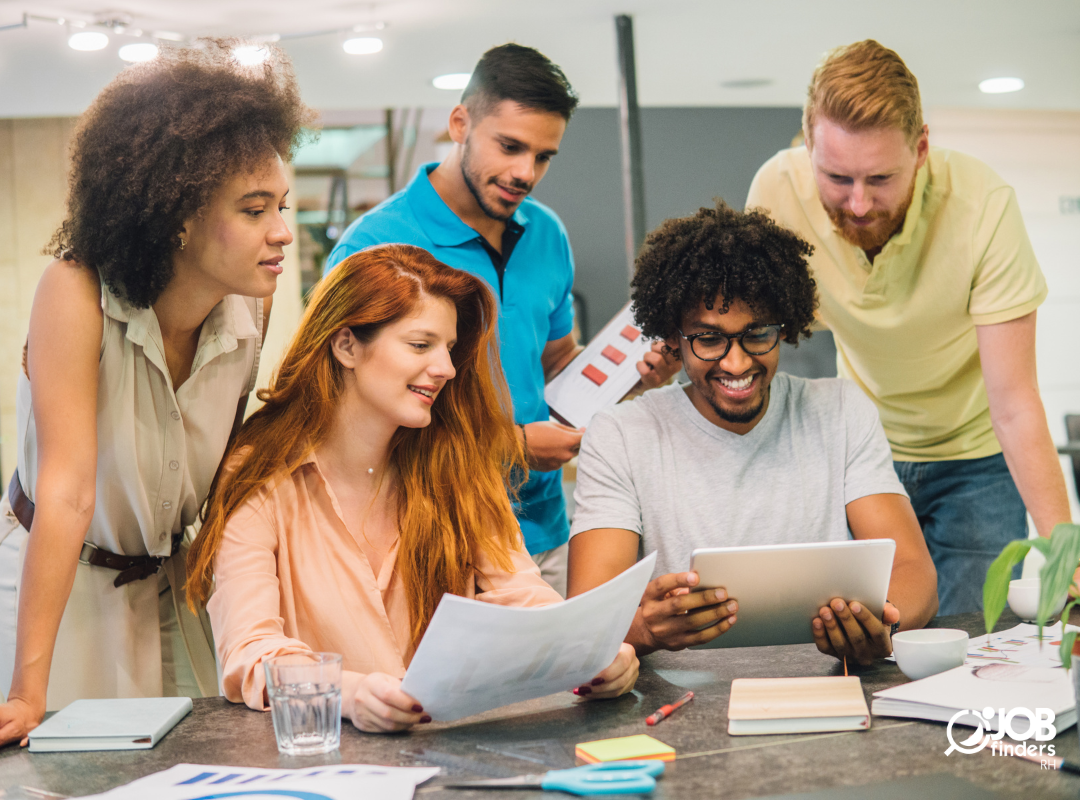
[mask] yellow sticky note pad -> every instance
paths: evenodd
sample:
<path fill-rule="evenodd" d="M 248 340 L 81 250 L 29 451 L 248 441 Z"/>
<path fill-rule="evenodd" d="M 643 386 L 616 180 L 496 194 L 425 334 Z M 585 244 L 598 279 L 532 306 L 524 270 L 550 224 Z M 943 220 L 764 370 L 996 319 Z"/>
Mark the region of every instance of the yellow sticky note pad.
<path fill-rule="evenodd" d="M 674 760 L 676 756 L 675 749 L 648 735 L 641 734 L 631 736 L 581 743 L 576 746 L 576 757 L 588 763 L 594 763 L 620 760 L 651 759 L 666 761 Z"/>

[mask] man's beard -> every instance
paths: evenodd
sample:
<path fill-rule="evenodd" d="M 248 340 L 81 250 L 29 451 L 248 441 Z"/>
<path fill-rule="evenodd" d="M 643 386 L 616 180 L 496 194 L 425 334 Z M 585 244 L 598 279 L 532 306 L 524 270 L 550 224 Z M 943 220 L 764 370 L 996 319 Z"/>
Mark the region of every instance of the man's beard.
<path fill-rule="evenodd" d="M 841 208 L 824 207 L 839 235 L 848 242 L 866 251 L 880 250 L 886 242 L 902 228 L 908 210 L 912 202 L 915 185 L 915 177 L 913 176 L 906 199 L 894 212 L 882 211 L 872 211 L 862 217 L 858 217 L 849 211 Z M 881 221 L 874 226 L 862 227 L 854 225 L 849 220 L 857 219 Z"/>
<path fill-rule="evenodd" d="M 480 191 L 480 186 L 485 183 L 479 171 L 474 169 L 471 163 L 470 154 L 471 148 L 467 140 L 462 151 L 461 169 L 464 182 L 484 214 L 490 218 L 503 222 L 510 220 L 516 210 L 508 212 L 494 207 L 486 200 Z M 523 182 L 515 180 L 512 183 L 512 188 L 521 190 L 527 193 L 531 192 L 532 186 Z M 495 178 L 491 178 L 486 183 L 496 184 Z"/>
<path fill-rule="evenodd" d="M 736 424 L 745 424 L 753 421 L 761 412 L 770 395 L 767 387 L 760 401 L 751 408 L 744 411 L 733 411 L 723 408 L 718 402 L 714 401 L 712 391 L 700 393 L 721 419 L 726 422 Z M 711 379 L 707 379 L 710 385 L 711 390 Z"/>

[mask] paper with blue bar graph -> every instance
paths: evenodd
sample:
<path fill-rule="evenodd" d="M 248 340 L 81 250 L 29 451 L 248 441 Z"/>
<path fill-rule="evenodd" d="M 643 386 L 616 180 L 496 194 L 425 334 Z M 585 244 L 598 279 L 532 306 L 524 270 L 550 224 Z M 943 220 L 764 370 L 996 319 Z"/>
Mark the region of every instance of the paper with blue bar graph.
<path fill-rule="evenodd" d="M 439 772 L 439 768 L 410 768 L 361 765 L 339 765 L 290 770 L 181 764 L 167 770 L 144 777 L 126 785 L 92 797 L 93 800 L 214 800 L 220 798 L 242 798 L 252 800 L 351 800 L 358 797 L 378 798 L 382 800 L 411 800 L 416 787 Z"/>
<path fill-rule="evenodd" d="M 416 698 L 436 721 L 451 721 L 510 704 L 570 690 L 587 682 L 612 663 L 630 627 L 657 560 L 655 552 L 606 583 L 569 600 L 542 607 L 510 607 L 444 594 L 402 680 L 401 689 Z"/>

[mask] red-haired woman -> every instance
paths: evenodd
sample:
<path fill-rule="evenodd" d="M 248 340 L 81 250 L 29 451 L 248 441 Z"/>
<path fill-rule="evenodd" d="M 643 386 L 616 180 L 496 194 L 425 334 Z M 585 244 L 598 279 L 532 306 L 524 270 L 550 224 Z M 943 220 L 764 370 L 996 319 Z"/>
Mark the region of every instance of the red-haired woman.
<path fill-rule="evenodd" d="M 524 466 L 495 349 L 497 309 L 491 294 L 479 279 L 440 263 L 424 250 L 406 245 L 386 245 L 351 255 L 319 285 L 270 389 L 259 393 L 266 404 L 248 420 L 211 495 L 201 534 L 189 554 L 189 601 L 208 602 L 226 698 L 261 710 L 267 706 L 261 662 L 275 655 L 326 650 L 343 654 L 343 712 L 361 731 L 400 731 L 431 719 L 399 686 L 407 664 L 444 592 L 506 605 L 542 605 L 561 601 L 525 552 L 505 486 L 512 470 Z M 633 649 L 624 645 L 597 685 L 576 690 L 591 697 L 614 697 L 633 688 L 639 666 Z"/>

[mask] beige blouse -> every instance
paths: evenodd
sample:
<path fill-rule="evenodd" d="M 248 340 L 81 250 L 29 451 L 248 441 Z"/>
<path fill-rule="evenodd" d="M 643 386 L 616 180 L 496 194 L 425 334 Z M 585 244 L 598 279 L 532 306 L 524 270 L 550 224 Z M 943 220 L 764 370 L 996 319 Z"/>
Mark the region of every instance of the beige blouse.
<path fill-rule="evenodd" d="M 376 576 L 358 541 L 344 523 L 340 508 L 313 454 L 295 471 L 261 491 L 229 519 L 215 563 L 216 589 L 208 604 L 221 672 L 221 692 L 232 702 L 244 702 L 253 709 L 264 710 L 262 661 L 275 655 L 314 652 L 335 652 L 343 655 L 343 690 L 348 693 L 362 674 L 378 671 L 402 678 L 413 653 L 406 597 L 395 570 L 397 544 L 385 557 Z M 466 595 L 482 601 L 512 606 L 541 606 L 563 599 L 540 576 L 539 570 L 522 548 L 511 553 L 514 572 L 505 572 L 483 558 L 476 565 L 475 582 Z"/>
<path fill-rule="evenodd" d="M 233 295 L 223 298 L 203 324 L 190 376 L 174 393 L 155 311 L 130 305 L 102 287 L 103 331 L 100 355 L 97 418 L 98 451 L 95 510 L 85 540 L 112 552 L 128 555 L 169 555 L 172 536 L 195 522 L 228 441 L 238 401 L 253 385 L 257 372 L 262 322 L 262 301 Z M 48 692 L 50 711 L 79 698 L 158 696 L 162 690 L 158 605 L 159 579 L 153 578 L 113 587 L 116 571 L 80 564 L 59 631 Z M 34 499 L 37 473 L 36 428 L 29 379 L 20 373 L 17 392 L 18 470 L 27 496 Z M 0 573 L 10 574 L 17 595 L 26 532 L 14 521 L 0 528 Z M 0 691 L 8 691 L 14 656 L 14 622 L 0 621 Z M 183 572 L 176 576 L 176 557 L 169 562 L 169 579 L 183 582 Z M 10 605 L 0 598 L 0 613 L 7 613 Z"/>

